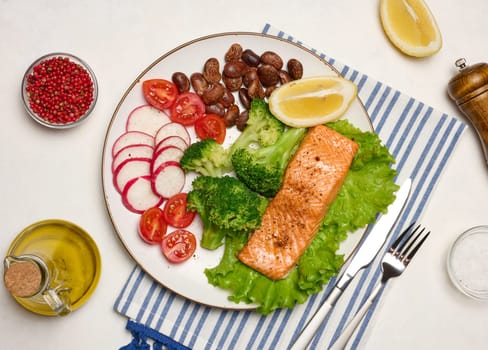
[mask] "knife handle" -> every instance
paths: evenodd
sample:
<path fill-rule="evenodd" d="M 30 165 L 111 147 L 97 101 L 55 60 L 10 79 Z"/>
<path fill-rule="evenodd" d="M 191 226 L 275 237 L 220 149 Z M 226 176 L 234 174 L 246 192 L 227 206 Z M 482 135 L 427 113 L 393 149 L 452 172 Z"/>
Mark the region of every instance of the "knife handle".
<path fill-rule="evenodd" d="M 319 308 L 308 322 L 294 341 L 289 347 L 288 350 L 305 350 L 309 346 L 316 334 L 322 323 L 332 308 L 335 304 L 337 300 L 342 293 L 342 290 L 335 286 L 323 304 Z"/>
<path fill-rule="evenodd" d="M 346 326 L 342 332 L 329 350 L 341 350 L 345 348 L 350 339 L 353 335 L 361 323 L 362 320 L 373 303 L 376 297 L 384 284 L 379 283 L 372 292 L 368 299 L 361 307 L 351 320 Z"/>

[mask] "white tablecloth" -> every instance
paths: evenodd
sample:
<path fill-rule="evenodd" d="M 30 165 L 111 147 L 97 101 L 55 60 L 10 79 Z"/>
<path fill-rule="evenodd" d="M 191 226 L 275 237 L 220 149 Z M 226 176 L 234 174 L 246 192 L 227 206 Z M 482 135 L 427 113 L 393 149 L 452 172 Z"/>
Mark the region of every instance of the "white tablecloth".
<path fill-rule="evenodd" d="M 33 2 L 0 1 L 0 51 L 2 55 L 0 90 L 4 123 L 0 129 L 2 186 L 0 192 L 3 202 L 1 251 L 5 252 L 17 233 L 32 222 L 54 217 L 73 221 L 89 231 L 100 248 L 104 265 L 99 286 L 88 303 L 67 318 L 45 318 L 25 311 L 11 299 L 4 288 L 0 288 L 2 348 L 95 349 L 117 348 L 130 341 L 130 334 L 124 329 L 126 320 L 113 311 L 113 302 L 134 264 L 115 236 L 104 206 L 100 177 L 101 150 L 108 122 L 118 101 L 129 84 L 153 60 L 172 48 L 201 35 L 227 31 L 258 31 L 264 23 L 269 22 L 360 71 L 452 116 L 460 114 L 446 94 L 447 83 L 456 72 L 453 61 L 464 56 L 470 64 L 487 61 L 488 45 L 486 40 L 488 3 L 482 0 L 462 3 L 450 0 L 428 2 L 443 32 L 444 47 L 437 55 L 426 59 L 413 59 L 402 55 L 390 45 L 380 27 L 377 3 L 350 1 L 304 1 L 282 5 L 282 1 L 230 3 L 219 1 L 170 3 L 158 1 L 90 1 L 66 2 L 57 0 Z M 453 288 L 446 274 L 445 261 L 448 248 L 457 235 L 469 227 L 486 223 L 486 206 L 488 195 L 487 169 L 474 131 L 469 127 L 456 149 L 423 215 L 423 223 L 435 232 L 406 275 L 391 285 L 375 316 L 375 323 L 364 349 L 380 349 L 395 346 L 400 349 L 462 348 L 485 349 L 488 340 L 485 326 L 488 320 L 488 304 L 472 301 Z M 96 72 L 100 88 L 99 100 L 92 118 L 77 129 L 53 132 L 35 124 L 26 115 L 20 102 L 20 80 L 27 67 L 40 55 L 54 51 L 67 51 L 83 57 Z"/>

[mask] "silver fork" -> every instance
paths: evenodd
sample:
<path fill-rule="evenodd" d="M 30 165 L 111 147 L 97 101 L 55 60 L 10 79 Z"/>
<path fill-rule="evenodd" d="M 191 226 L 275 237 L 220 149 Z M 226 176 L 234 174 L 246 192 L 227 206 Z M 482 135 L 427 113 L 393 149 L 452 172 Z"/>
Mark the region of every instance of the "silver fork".
<path fill-rule="evenodd" d="M 410 235 L 409 233 L 415 224 L 414 222 L 396 239 L 389 250 L 384 256 L 381 263 L 381 268 L 383 272 L 380 282 L 371 293 L 368 299 L 353 318 L 346 326 L 338 338 L 329 350 L 336 350 L 343 349 L 346 345 L 377 296 L 384 287 L 389 279 L 397 277 L 403 273 L 413 257 L 429 235 L 430 231 L 424 234 L 426 228 L 421 228 L 421 225 L 416 226 Z"/>

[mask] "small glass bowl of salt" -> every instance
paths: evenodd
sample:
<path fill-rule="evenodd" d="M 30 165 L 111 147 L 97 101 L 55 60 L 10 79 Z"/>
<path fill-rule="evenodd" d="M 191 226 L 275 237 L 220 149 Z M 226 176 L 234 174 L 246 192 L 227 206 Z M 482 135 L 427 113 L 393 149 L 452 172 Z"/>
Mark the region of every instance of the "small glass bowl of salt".
<path fill-rule="evenodd" d="M 477 226 L 471 228 L 460 235 L 453 243 L 449 251 L 447 262 L 449 276 L 456 287 L 465 294 L 477 300 L 488 300 L 488 226 Z"/>

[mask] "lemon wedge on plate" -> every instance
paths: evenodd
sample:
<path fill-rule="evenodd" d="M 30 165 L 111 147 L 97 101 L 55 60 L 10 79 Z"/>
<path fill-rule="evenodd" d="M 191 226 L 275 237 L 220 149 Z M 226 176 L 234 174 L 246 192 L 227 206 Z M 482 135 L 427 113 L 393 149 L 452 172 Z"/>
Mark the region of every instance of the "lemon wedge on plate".
<path fill-rule="evenodd" d="M 423 0 L 380 0 L 380 16 L 382 27 L 392 44 L 405 54 L 416 57 L 424 57 L 433 55 L 441 49 L 442 45 L 442 37 L 438 26 L 435 19 L 427 5 Z"/>
<path fill-rule="evenodd" d="M 322 76 L 316 77 L 304 78 L 292 81 L 282 85 L 273 91 L 268 100 L 270 110 L 274 116 L 285 124 L 292 127 L 309 127 L 337 120 L 345 113 L 357 94 L 357 86 L 350 81 L 344 78 L 337 76 Z"/>

